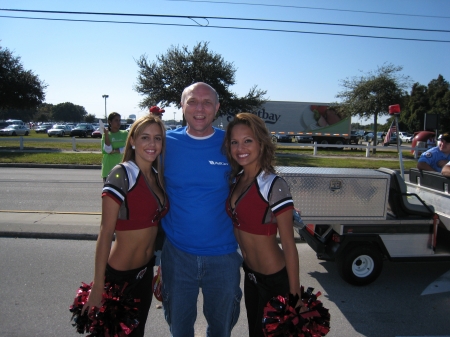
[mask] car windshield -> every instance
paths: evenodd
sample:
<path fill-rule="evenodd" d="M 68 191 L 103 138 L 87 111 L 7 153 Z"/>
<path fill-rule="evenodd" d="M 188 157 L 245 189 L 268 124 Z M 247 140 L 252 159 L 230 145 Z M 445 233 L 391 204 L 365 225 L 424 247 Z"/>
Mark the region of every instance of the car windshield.
<path fill-rule="evenodd" d="M 60 126 L 56 126 L 55 129 L 64 129 L 65 127 L 61 125 Z"/>

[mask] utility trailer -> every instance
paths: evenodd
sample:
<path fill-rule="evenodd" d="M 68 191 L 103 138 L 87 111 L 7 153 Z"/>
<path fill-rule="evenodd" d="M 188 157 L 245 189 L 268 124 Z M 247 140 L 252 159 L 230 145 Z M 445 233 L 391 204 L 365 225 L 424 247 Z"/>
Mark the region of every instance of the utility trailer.
<path fill-rule="evenodd" d="M 338 111 L 329 103 L 300 102 L 282 101 L 268 101 L 255 111 L 249 111 L 262 119 L 271 134 L 274 141 L 291 142 L 303 141 L 308 142 L 312 141 L 321 144 L 334 144 L 341 145 L 354 144 L 355 140 L 351 141 L 351 118 L 340 115 Z M 225 128 L 234 117 L 233 115 L 227 115 L 219 118 L 214 122 L 214 126 Z"/>
<path fill-rule="evenodd" d="M 301 221 L 294 221 L 295 229 L 316 253 L 320 260 L 335 261 L 340 275 L 347 282 L 354 285 L 365 285 L 374 281 L 381 274 L 383 260 L 400 261 L 425 261 L 450 260 L 450 226 L 441 221 L 433 206 L 427 203 L 416 193 L 408 193 L 406 184 L 398 172 L 384 168 L 377 169 L 323 168 L 277 167 L 277 171 L 289 184 L 295 205 L 301 214 Z"/>

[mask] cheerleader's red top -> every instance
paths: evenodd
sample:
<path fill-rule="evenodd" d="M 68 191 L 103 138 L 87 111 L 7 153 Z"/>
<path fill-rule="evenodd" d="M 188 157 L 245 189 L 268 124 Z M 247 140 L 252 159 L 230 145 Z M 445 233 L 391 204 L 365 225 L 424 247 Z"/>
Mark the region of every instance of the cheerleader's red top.
<path fill-rule="evenodd" d="M 102 197 L 110 197 L 120 205 L 118 217 L 116 224 L 116 231 L 138 230 L 158 225 L 161 218 L 166 215 L 169 209 L 169 202 L 166 194 L 164 191 L 164 200 L 161 201 L 153 192 L 147 183 L 144 176 L 137 165 L 134 162 L 130 161 L 117 165 L 112 169 L 107 178 L 102 193 Z M 158 175 L 157 171 L 153 168 L 156 178 Z M 159 184 L 158 178 L 157 183 Z"/>
<path fill-rule="evenodd" d="M 254 182 L 237 198 L 234 210 L 231 206 L 231 196 L 237 183 L 242 175 L 241 171 L 236 177 L 226 203 L 226 211 L 233 221 L 234 228 L 253 234 L 270 236 L 277 233 L 277 224 L 276 217 L 284 212 L 294 210 L 294 203 L 288 186 L 284 179 L 272 173 L 259 173 Z"/>

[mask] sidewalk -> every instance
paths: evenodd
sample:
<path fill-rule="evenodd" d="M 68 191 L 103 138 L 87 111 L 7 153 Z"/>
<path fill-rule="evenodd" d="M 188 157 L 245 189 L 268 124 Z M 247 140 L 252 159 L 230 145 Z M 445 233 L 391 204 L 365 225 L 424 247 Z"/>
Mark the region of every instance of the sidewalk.
<path fill-rule="evenodd" d="M 84 240 L 97 240 L 101 218 L 101 213 L 89 213 L 47 212 L 11 211 L 0 210 L 0 237 L 28 238 L 51 239 Z M 294 231 L 294 238 L 297 243 L 304 243 L 296 231 Z"/>
<path fill-rule="evenodd" d="M 101 217 L 101 213 L 78 213 L 38 212 L 16 211 L 10 211 L 0 210 L 0 237 L 41 238 L 81 240 L 96 240 L 98 235 Z"/>

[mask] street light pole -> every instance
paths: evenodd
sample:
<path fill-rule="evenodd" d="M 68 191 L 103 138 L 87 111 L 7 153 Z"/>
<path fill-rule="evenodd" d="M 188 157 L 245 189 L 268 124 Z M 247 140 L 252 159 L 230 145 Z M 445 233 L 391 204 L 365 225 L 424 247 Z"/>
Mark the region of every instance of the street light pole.
<path fill-rule="evenodd" d="M 110 96 L 108 95 L 104 95 L 102 96 L 105 100 L 105 120 L 107 123 L 107 114 L 106 103 L 106 99 Z"/>

